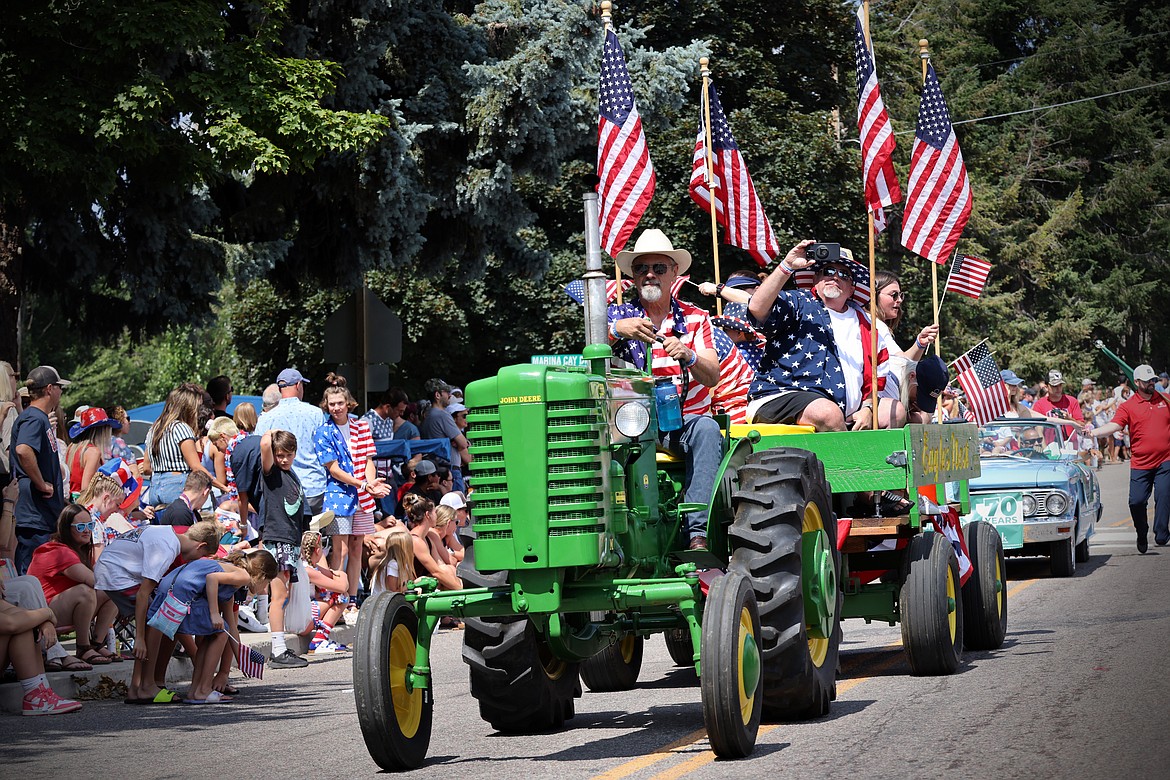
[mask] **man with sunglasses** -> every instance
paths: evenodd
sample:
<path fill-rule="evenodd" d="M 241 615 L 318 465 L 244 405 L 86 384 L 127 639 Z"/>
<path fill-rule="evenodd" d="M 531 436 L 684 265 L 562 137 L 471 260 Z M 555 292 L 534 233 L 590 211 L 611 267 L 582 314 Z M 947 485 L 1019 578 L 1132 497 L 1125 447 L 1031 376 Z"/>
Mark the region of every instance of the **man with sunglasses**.
<path fill-rule="evenodd" d="M 637 297 L 633 302 L 610 305 L 608 310 L 609 332 L 614 356 L 645 370 L 648 363 L 654 377 L 669 377 L 678 389 L 683 415 L 682 429 L 661 435 L 663 446 L 684 456 L 687 464 L 686 501 L 707 504 L 711 496 L 721 454 L 720 427 L 710 415 L 713 388 L 720 379 L 719 361 L 714 342 L 713 328 L 707 311 L 673 297 L 670 292 L 675 281 L 691 265 L 691 255 L 685 250 L 676 250 L 662 231 L 650 228 L 640 236 L 633 250 L 619 252 L 615 260 L 619 268 L 634 280 Z M 690 549 L 706 549 L 707 512 L 688 513 L 687 522 Z"/>
<path fill-rule="evenodd" d="M 841 431 L 851 424 L 856 428 L 869 427 L 872 420 L 872 324 L 861 304 L 868 299 L 869 272 L 842 247 L 839 258 L 815 262 L 805 254 L 812 240 L 803 240 L 794 247 L 755 292 L 748 307 L 752 322 L 768 341 L 749 395 L 748 417 L 757 423 L 782 423 L 814 426 L 817 431 Z M 884 390 L 890 354 L 902 354 L 885 324 L 878 320 L 878 389 Z M 878 399 L 879 427 L 905 426 L 907 412 L 897 398 L 883 396 Z M 937 333 L 931 326 L 920 335 L 917 347 L 923 352 Z M 786 281 L 795 275 L 799 289 L 783 291 Z"/>
<path fill-rule="evenodd" d="M 1108 436 L 1128 426 L 1130 434 L 1130 487 L 1128 501 L 1132 519 L 1137 533 L 1137 550 L 1144 555 L 1148 547 L 1148 531 L 1147 506 L 1151 491 L 1155 497 L 1155 516 L 1154 525 L 1155 543 L 1159 546 L 1170 544 L 1170 403 L 1156 388 L 1156 376 L 1151 366 L 1143 363 L 1134 370 L 1134 394 L 1120 405 L 1111 422 L 1096 428 L 1091 422 L 1085 425 L 1084 434 L 1089 437 Z"/>
<path fill-rule="evenodd" d="M 62 475 L 56 436 L 49 415 L 58 409 L 63 388 L 72 383 L 61 378 L 54 367 L 38 366 L 29 373 L 25 385 L 28 389 L 31 401 L 13 425 L 10 469 L 17 479 L 19 492 L 14 511 L 17 542 L 15 563 L 19 574 L 26 573 L 35 549 L 46 542 L 56 529 L 57 519 L 66 504 L 62 491 Z"/>

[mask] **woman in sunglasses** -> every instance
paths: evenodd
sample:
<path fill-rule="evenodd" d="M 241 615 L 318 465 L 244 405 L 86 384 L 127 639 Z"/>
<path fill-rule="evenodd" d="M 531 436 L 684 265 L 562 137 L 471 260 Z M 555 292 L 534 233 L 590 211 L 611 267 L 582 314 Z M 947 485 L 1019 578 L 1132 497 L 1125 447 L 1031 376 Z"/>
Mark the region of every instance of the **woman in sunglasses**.
<path fill-rule="evenodd" d="M 117 615 L 117 606 L 103 593 L 94 589 L 94 531 L 98 523 L 84 505 L 71 503 L 60 513 L 56 532 L 49 541 L 35 550 L 28 572 L 40 581 L 50 608 L 56 617 L 58 630 L 67 625 L 73 627 L 77 636 L 77 657 L 67 656 L 57 662 L 61 670 L 80 670 L 121 660 L 92 637 L 105 638 Z"/>

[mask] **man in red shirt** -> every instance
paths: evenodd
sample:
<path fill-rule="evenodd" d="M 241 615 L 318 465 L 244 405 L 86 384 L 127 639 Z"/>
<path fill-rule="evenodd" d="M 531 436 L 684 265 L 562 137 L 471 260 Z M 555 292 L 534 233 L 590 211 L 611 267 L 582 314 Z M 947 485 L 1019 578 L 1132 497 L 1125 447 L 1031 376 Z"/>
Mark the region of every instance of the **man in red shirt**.
<path fill-rule="evenodd" d="M 1084 423 L 1083 415 L 1079 404 L 1075 398 L 1069 395 L 1065 395 L 1063 389 L 1063 377 L 1060 371 L 1053 370 L 1048 373 L 1048 391 L 1046 396 L 1038 400 L 1033 404 L 1032 409 L 1037 414 L 1065 419 L 1074 419 Z"/>
<path fill-rule="evenodd" d="M 1128 426 L 1130 432 L 1131 452 L 1131 470 L 1129 500 L 1131 514 L 1137 533 L 1137 547 L 1140 553 L 1146 553 L 1148 541 L 1147 503 L 1152 489 L 1155 496 L 1155 510 L 1154 531 L 1156 545 L 1165 546 L 1170 542 L 1170 402 L 1155 389 L 1156 376 L 1151 366 L 1142 364 L 1134 370 L 1135 393 L 1119 407 L 1111 422 L 1096 429 L 1090 424 L 1085 426 L 1085 433 L 1090 436 L 1107 436 Z"/>

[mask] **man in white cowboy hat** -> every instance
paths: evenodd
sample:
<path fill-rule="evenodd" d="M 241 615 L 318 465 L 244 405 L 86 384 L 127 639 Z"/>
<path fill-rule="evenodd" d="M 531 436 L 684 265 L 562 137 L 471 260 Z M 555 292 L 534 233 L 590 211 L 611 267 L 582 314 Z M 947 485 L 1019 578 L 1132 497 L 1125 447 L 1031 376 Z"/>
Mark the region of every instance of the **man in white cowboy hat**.
<path fill-rule="evenodd" d="M 611 305 L 608 310 L 609 332 L 615 356 L 642 369 L 649 365 L 654 377 L 669 377 L 678 389 L 682 402 L 683 428 L 664 435 L 663 445 L 681 453 L 687 461 L 686 501 L 706 504 L 710 499 L 721 454 L 720 427 L 710 415 L 712 400 L 711 388 L 719 382 L 720 370 L 711 321 L 706 311 L 673 297 L 670 292 L 675 281 L 691 265 L 691 255 L 685 250 L 675 249 L 663 231 L 651 228 L 642 233 L 632 250 L 619 252 L 615 259 L 619 268 L 633 279 L 637 297 L 632 302 Z M 688 513 L 687 524 L 691 549 L 706 549 L 707 512 Z"/>
<path fill-rule="evenodd" d="M 796 244 L 755 292 L 749 305 L 750 319 L 768 342 L 749 395 L 749 418 L 758 423 L 782 423 L 810 425 L 819 431 L 845 430 L 848 423 L 859 429 L 872 425 L 872 347 L 870 318 L 863 308 L 869 297 L 869 275 L 865 267 L 853 260 L 850 250 L 841 248 L 839 256 L 816 261 L 806 255 L 811 239 Z M 888 369 L 889 354 L 900 352 L 887 327 L 878 321 L 878 387 L 880 396 Z M 900 427 L 906 423 L 906 410 L 896 397 L 879 397 L 879 426 Z M 791 276 L 797 276 L 797 286 L 808 289 L 782 290 Z"/>

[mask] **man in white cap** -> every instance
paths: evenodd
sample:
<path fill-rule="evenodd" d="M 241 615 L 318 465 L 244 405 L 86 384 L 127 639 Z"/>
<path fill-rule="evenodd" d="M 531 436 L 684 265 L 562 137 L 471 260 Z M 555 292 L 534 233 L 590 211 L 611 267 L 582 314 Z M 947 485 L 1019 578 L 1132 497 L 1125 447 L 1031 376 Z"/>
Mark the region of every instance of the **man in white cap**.
<path fill-rule="evenodd" d="M 1129 497 L 1128 501 L 1137 536 L 1137 550 L 1144 555 L 1148 546 L 1147 504 L 1152 491 L 1155 497 L 1155 514 L 1154 525 L 1155 543 L 1160 546 L 1170 545 L 1170 405 L 1166 397 L 1155 391 L 1156 376 L 1151 366 L 1144 364 L 1134 370 L 1135 393 L 1119 407 L 1111 422 L 1096 428 L 1090 423 L 1085 425 L 1084 434 L 1090 437 L 1110 435 L 1128 426 L 1130 434 L 1131 466 Z"/>
<path fill-rule="evenodd" d="M 280 403 L 273 409 L 259 417 L 255 432 L 258 442 L 261 435 L 271 430 L 284 430 L 293 434 L 298 442 L 292 469 L 301 483 L 305 494 L 302 524 L 302 531 L 307 530 L 310 517 L 322 512 L 326 483 L 325 470 L 318 460 L 314 440 L 314 433 L 324 420 L 322 409 L 303 401 L 304 387 L 308 382 L 296 368 L 286 368 L 279 373 L 276 382 L 281 394 Z"/>
<path fill-rule="evenodd" d="M 29 372 L 25 384 L 31 400 L 15 421 L 11 433 L 10 470 L 18 482 L 18 495 L 14 509 L 15 531 L 17 545 L 15 561 L 18 575 L 25 575 L 35 549 L 46 542 L 57 529 L 57 520 L 66 503 L 62 492 L 62 473 L 56 435 L 48 415 L 59 409 L 62 392 L 71 382 L 62 378 L 52 366 L 39 366 Z"/>
<path fill-rule="evenodd" d="M 1048 373 L 1047 390 L 1047 395 L 1037 400 L 1033 405 L 1032 410 L 1040 415 L 1076 420 L 1083 423 L 1084 419 L 1079 402 L 1073 397 L 1064 393 L 1064 381 L 1061 371 L 1053 370 Z"/>
<path fill-rule="evenodd" d="M 720 427 L 710 415 L 712 400 L 711 390 L 719 380 L 719 361 L 714 342 L 713 328 L 707 311 L 675 298 L 670 292 L 675 281 L 691 264 L 690 252 L 675 248 L 662 230 L 650 229 L 642 233 L 632 250 L 619 252 L 615 260 L 622 272 L 634 279 L 636 298 L 631 302 L 611 305 L 608 310 L 609 332 L 615 356 L 644 370 L 649 365 L 652 375 L 670 379 L 677 388 L 682 407 L 683 423 L 680 429 L 663 434 L 661 439 L 664 446 L 683 455 L 687 464 L 686 501 L 705 504 L 710 500 L 721 454 Z M 688 513 L 686 521 L 690 550 L 706 549 L 707 511 Z"/>

